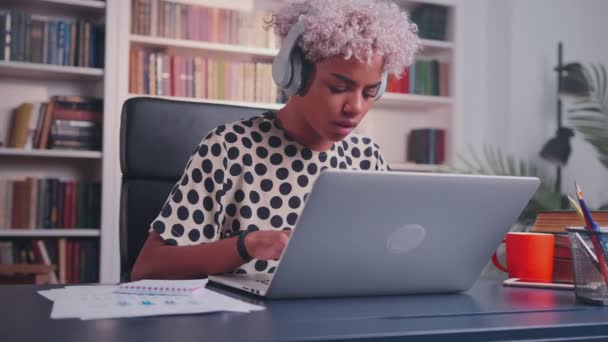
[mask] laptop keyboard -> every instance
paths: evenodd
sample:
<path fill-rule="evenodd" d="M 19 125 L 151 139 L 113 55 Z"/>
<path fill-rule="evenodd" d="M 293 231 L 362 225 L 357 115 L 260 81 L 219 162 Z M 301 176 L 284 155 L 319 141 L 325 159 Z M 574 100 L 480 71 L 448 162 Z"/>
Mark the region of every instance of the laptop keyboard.
<path fill-rule="evenodd" d="M 256 280 L 256 282 L 266 285 L 269 285 L 270 281 L 269 279 L 265 279 L 261 280 L 257 279 L 259 280 Z"/>

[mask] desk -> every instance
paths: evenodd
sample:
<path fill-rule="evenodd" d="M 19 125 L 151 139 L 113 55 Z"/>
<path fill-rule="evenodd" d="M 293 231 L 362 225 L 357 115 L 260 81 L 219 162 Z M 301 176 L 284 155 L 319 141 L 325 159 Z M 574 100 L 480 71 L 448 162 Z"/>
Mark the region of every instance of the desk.
<path fill-rule="evenodd" d="M 505 288 L 497 281 L 479 280 L 470 291 L 459 294 L 408 296 L 265 301 L 244 297 L 266 306 L 266 310 L 247 314 L 229 313 L 84 321 L 74 319 L 49 320 L 52 303 L 35 292 L 52 286 L 0 286 L 0 334 L 2 341 L 75 341 L 146 341 L 179 342 L 196 341 L 279 340 L 284 341 L 342 339 L 356 338 L 363 340 L 381 339 L 386 340 L 434 340 L 453 341 L 536 339 L 563 337 L 582 338 L 608 338 L 608 308 L 582 305 L 575 303 L 573 291 L 514 288 Z"/>

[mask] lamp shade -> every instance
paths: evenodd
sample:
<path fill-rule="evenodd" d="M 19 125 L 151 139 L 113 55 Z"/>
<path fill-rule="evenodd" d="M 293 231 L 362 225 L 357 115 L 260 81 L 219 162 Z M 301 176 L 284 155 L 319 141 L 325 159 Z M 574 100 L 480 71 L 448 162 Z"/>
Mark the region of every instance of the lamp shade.
<path fill-rule="evenodd" d="M 564 166 L 568 161 L 571 152 L 570 139 L 575 135 L 572 129 L 565 127 L 563 127 L 558 129 L 555 136 L 545 143 L 539 155 L 545 160 L 549 162 L 560 166 Z"/>
<path fill-rule="evenodd" d="M 588 97 L 591 90 L 588 82 L 585 75 L 583 66 L 579 63 L 571 63 L 564 65 L 561 69 L 563 73 L 561 81 L 560 95 L 564 95 L 576 97 Z"/>

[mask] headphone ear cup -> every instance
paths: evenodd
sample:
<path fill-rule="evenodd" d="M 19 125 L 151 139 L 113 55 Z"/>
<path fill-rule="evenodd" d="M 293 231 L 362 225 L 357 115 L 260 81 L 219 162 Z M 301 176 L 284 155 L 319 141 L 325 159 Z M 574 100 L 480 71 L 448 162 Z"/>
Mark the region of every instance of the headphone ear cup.
<path fill-rule="evenodd" d="M 275 57 L 272 64 L 272 76 L 274 81 L 278 87 L 285 91 L 286 94 L 291 95 L 296 93 L 302 78 L 299 77 L 301 73 L 301 53 L 297 45 L 298 40 L 304 31 L 303 26 L 298 22 L 296 22 L 289 31 L 282 43 L 278 53 Z M 294 79 L 294 75 L 298 75 L 298 79 Z M 299 68 L 298 71 L 294 69 Z"/>
<path fill-rule="evenodd" d="M 381 78 L 381 82 L 378 88 L 378 89 L 377 93 L 375 97 L 375 101 L 378 101 L 382 96 L 386 90 L 388 81 L 388 76 L 386 72 L 383 72 Z"/>
<path fill-rule="evenodd" d="M 303 87 L 303 79 L 302 75 L 303 73 L 303 62 L 302 53 L 300 49 L 296 47 L 293 51 L 291 55 L 290 64 L 290 69 L 292 73 L 290 83 L 282 89 L 288 96 L 292 96 L 297 94 Z"/>
<path fill-rule="evenodd" d="M 291 82 L 292 78 L 292 71 L 290 59 L 291 51 L 283 51 L 287 47 L 282 47 L 277 55 L 274 59 L 272 65 L 272 78 L 275 83 L 279 88 L 283 88 L 287 86 Z"/>

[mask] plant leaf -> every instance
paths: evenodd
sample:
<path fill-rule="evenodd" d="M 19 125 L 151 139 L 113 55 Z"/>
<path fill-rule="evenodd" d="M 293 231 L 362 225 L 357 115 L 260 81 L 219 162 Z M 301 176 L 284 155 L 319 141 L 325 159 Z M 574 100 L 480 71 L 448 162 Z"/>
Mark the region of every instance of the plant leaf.
<path fill-rule="evenodd" d="M 570 113 L 569 120 L 574 129 L 582 134 L 583 138 L 593 146 L 598 155 L 598 159 L 603 166 L 608 168 L 608 78 L 606 68 L 601 64 L 591 64 L 582 68 L 586 84 L 591 91 L 590 98 L 578 101 L 567 111 Z"/>
<path fill-rule="evenodd" d="M 479 160 L 479 155 L 469 144 L 469 157 L 459 156 L 465 165 L 471 169 L 464 171 L 493 175 L 521 176 L 530 177 L 537 177 L 541 180 L 541 184 L 538 190 L 534 196 L 529 202 L 518 219 L 518 223 L 529 224 L 533 222 L 538 211 L 543 210 L 555 210 L 560 209 L 561 202 L 560 195 L 553 190 L 553 179 L 547 176 L 532 162 L 517 159 L 511 155 L 505 153 L 500 149 L 484 145 L 483 150 L 484 160 Z"/>

